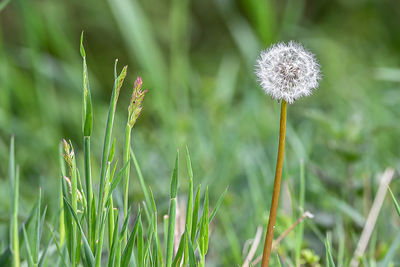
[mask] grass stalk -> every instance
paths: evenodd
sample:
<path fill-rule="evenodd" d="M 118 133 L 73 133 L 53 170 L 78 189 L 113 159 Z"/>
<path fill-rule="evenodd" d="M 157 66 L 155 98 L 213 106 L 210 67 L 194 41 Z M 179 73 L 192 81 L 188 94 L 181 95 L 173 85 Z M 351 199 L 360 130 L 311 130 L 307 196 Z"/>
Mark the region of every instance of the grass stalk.
<path fill-rule="evenodd" d="M 84 162 L 85 172 L 86 192 L 86 196 L 87 202 L 86 204 L 88 232 L 88 239 L 90 244 L 94 244 L 93 237 L 93 232 L 91 213 L 92 205 L 92 199 L 93 195 L 92 190 L 91 165 L 90 152 L 91 137 L 93 125 L 93 121 L 92 106 L 90 89 L 89 84 L 88 73 L 86 61 L 86 55 L 85 50 L 83 44 L 83 31 L 81 35 L 80 47 L 80 51 L 83 61 L 83 86 L 82 109 L 82 126 L 84 146 Z"/>
<path fill-rule="evenodd" d="M 99 238 L 100 224 L 103 212 L 104 202 L 104 198 L 105 184 L 107 169 L 107 163 L 110 152 L 111 147 L 111 143 L 112 131 L 117 102 L 119 94 L 120 89 L 126 76 L 127 66 L 125 66 L 118 77 L 116 71 L 117 61 L 116 59 L 115 66 L 115 76 L 114 87 L 112 93 L 108 114 L 105 133 L 101 165 L 100 180 L 100 185 L 99 189 L 97 213 L 95 233 L 95 238 Z M 101 249 L 101 247 L 97 247 L 97 249 Z"/>
<path fill-rule="evenodd" d="M 123 158 L 124 162 L 127 166 L 124 175 L 125 180 L 124 195 L 124 216 L 125 218 L 129 215 L 127 214 L 128 208 L 129 183 L 130 165 L 131 145 L 131 137 L 132 129 L 136 122 L 142 110 L 142 102 L 147 91 L 142 89 L 143 82 L 141 77 L 137 77 L 135 81 L 131 99 L 130 103 L 128 107 L 128 118 L 126 126 L 125 135 L 125 142 Z M 150 220 L 150 215 L 148 210 L 150 207 L 150 203 L 147 196 L 146 201 L 147 206 L 145 210 L 148 220 Z M 128 242 L 127 241 L 127 234 L 124 235 L 124 243 Z"/>
<path fill-rule="evenodd" d="M 11 229 L 11 235 L 12 251 L 13 259 L 12 263 L 14 267 L 19 267 L 20 265 L 19 245 L 18 224 L 18 209 L 19 187 L 19 169 L 15 167 L 15 161 L 14 138 L 11 139 L 10 150 L 9 175 L 12 189 L 12 204 Z"/>
<path fill-rule="evenodd" d="M 178 182 L 178 173 L 179 167 L 178 163 L 179 159 L 179 152 L 178 150 L 176 157 L 175 166 L 172 177 L 171 182 L 170 203 L 168 221 L 167 243 L 166 258 L 166 265 L 167 267 L 171 267 L 173 258 L 174 240 L 175 231 L 176 211 L 177 194 Z"/>
<path fill-rule="evenodd" d="M 141 169 L 134 152 L 133 151 L 132 147 L 130 151 L 130 156 L 137 172 L 138 177 L 144 196 L 146 205 L 144 205 L 144 209 L 147 217 L 150 213 L 149 209 L 152 205 L 152 203 L 149 194 L 146 184 L 144 180 L 143 173 L 142 175 Z"/>
<path fill-rule="evenodd" d="M 59 146 L 59 163 L 61 176 L 61 180 L 59 184 L 59 191 L 60 197 L 59 208 L 60 212 L 59 225 L 59 243 L 61 248 L 64 244 L 65 238 L 65 229 L 64 208 L 64 204 L 63 189 L 63 185 L 62 185 L 64 177 L 66 176 L 66 173 L 63 155 L 63 148 L 61 144 Z"/>
<path fill-rule="evenodd" d="M 84 154 L 85 176 L 86 188 L 87 210 L 87 214 L 88 236 L 89 243 L 91 244 L 92 242 L 91 212 L 92 206 L 91 206 L 93 194 L 92 191 L 92 187 L 91 168 L 90 151 L 91 137 L 89 136 L 84 136 Z"/>
<path fill-rule="evenodd" d="M 127 67 L 126 65 L 122 71 L 119 77 L 115 77 L 114 87 L 112 93 L 109 110 L 106 124 L 106 128 L 104 140 L 101 168 L 100 176 L 99 199 L 99 204 L 98 211 L 101 211 L 102 207 L 101 202 L 104 198 L 103 197 L 104 190 L 107 166 L 107 162 L 111 146 L 112 131 L 115 113 L 120 88 L 126 75 Z M 117 60 L 115 64 L 117 64 Z"/>
<path fill-rule="evenodd" d="M 192 227 L 193 207 L 193 173 L 190 156 L 189 154 L 188 147 L 186 147 L 187 161 L 187 168 L 189 176 L 189 190 L 187 202 L 186 217 L 186 228 L 188 232 L 186 234 L 188 237 L 191 236 Z M 189 245 L 188 247 L 189 238 L 185 238 L 185 245 L 184 250 L 185 248 L 184 257 L 184 266 L 187 266 L 189 259 Z"/>
<path fill-rule="evenodd" d="M 74 212 L 77 213 L 78 204 L 77 193 L 77 175 L 75 157 L 72 161 L 71 176 L 71 197 L 72 207 Z M 72 227 L 72 238 L 73 246 L 72 250 L 75 252 L 77 247 L 78 239 L 77 227 L 75 222 L 73 222 Z M 78 259 L 76 253 L 73 253 L 73 263 L 72 261 L 73 266 L 76 266 L 77 264 Z"/>
<path fill-rule="evenodd" d="M 281 182 L 283 165 L 285 144 L 286 128 L 287 102 L 283 99 L 281 105 L 280 128 L 278 155 L 275 176 L 275 180 L 274 184 L 272 201 L 271 206 L 266 236 L 261 267 L 268 267 L 270 258 L 274 231 L 277 214 L 277 211 L 279 202 L 279 198 Z"/>
<path fill-rule="evenodd" d="M 124 194 L 124 219 L 127 218 L 128 214 L 128 204 L 129 184 L 130 164 L 130 153 L 131 133 L 132 127 L 130 127 L 129 122 L 128 122 L 126 126 L 125 133 L 125 145 L 124 149 L 123 160 L 124 164 L 128 164 L 126 168 L 124 177 L 125 181 Z M 124 237 L 124 244 L 126 244 L 127 240 L 127 232 L 125 232 Z"/>
<path fill-rule="evenodd" d="M 114 222 L 114 207 L 112 197 L 111 197 L 109 201 L 110 201 L 110 204 L 108 218 L 109 242 L 109 251 L 111 251 L 112 247 L 112 245 L 114 229 L 116 226 L 118 229 L 118 225 L 115 225 Z"/>

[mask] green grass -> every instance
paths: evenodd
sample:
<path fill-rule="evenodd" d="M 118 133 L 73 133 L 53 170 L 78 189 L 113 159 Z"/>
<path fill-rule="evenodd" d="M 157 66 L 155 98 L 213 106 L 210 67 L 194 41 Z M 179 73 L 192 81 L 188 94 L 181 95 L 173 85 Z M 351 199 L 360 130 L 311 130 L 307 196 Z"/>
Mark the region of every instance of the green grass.
<path fill-rule="evenodd" d="M 197 195 L 195 204 L 193 207 L 193 173 L 188 149 L 186 150 L 187 164 L 192 189 L 188 197 L 187 214 L 183 233 L 176 227 L 179 160 L 179 150 L 176 157 L 175 166 L 171 180 L 170 199 L 167 230 L 160 237 L 157 230 L 157 213 L 153 195 L 151 205 L 143 205 L 147 216 L 142 220 L 141 206 L 138 202 L 136 214 L 128 208 L 129 202 L 126 195 L 122 207 L 114 207 L 113 193 L 119 195 L 117 188 L 124 177 L 129 183 L 129 174 L 130 152 L 132 151 L 134 165 L 137 169 L 144 192 L 148 196 L 147 187 L 141 174 L 139 166 L 131 148 L 130 137 L 127 138 L 123 166 L 118 166 L 118 159 L 114 159 L 115 154 L 115 140 L 111 144 L 114 118 L 119 93 L 127 73 L 126 65 L 118 76 L 117 73 L 117 60 L 114 67 L 115 79 L 106 126 L 100 172 L 99 194 L 93 194 L 93 186 L 91 173 L 92 163 L 90 156 L 90 142 L 93 116 L 86 62 L 86 54 L 82 43 L 83 33 L 81 39 L 81 53 L 83 60 L 83 106 L 82 133 L 84 146 L 85 172 L 85 189 L 82 185 L 79 169 L 76 162 L 77 155 L 71 141 L 62 140 L 61 176 L 59 180 L 61 189 L 60 194 L 61 206 L 59 220 L 64 222 L 60 224 L 59 233 L 54 231 L 56 225 L 49 225 L 52 235 L 44 249 L 40 248 L 47 207 L 41 212 L 41 189 L 37 204 L 32 211 L 34 224 L 27 235 L 27 225 L 22 225 L 23 238 L 19 236 L 18 228 L 19 170 L 15 164 L 14 138 L 10 139 L 9 174 L 13 203 L 10 226 L 10 242 L 11 250 L 4 251 L 3 256 L 13 257 L 3 262 L 11 262 L 13 266 L 20 266 L 21 262 L 27 262 L 27 266 L 42 266 L 46 259 L 48 249 L 53 242 L 57 248 L 58 256 L 53 263 L 48 259 L 48 264 L 58 264 L 70 266 L 83 266 L 100 267 L 107 262 L 109 266 L 165 266 L 179 266 L 184 261 L 193 266 L 204 266 L 209 243 L 209 225 L 221 204 L 225 191 L 217 203 L 215 209 L 209 215 L 209 205 L 208 188 L 204 196 L 203 210 L 199 218 L 199 208 L 200 190 Z M 140 90 L 141 84 L 135 83 L 129 114 L 128 124 L 131 130 L 141 112 L 144 94 Z M 130 231 L 129 221 L 134 214 L 136 218 L 134 225 Z M 20 255 L 19 249 L 24 242 L 26 255 Z M 175 254 L 173 249 L 178 237 L 179 249 Z M 167 241 L 164 249 L 160 246 L 161 237 Z M 123 227 L 119 223 L 119 210 L 123 216 Z M 107 231 L 109 246 L 103 246 Z M 197 260 L 194 253 L 197 249 L 201 253 Z M 104 253 L 108 259 L 102 259 Z M 96 210 L 96 197 L 98 201 Z M 123 191 L 128 192 L 126 187 Z"/>
<path fill-rule="evenodd" d="M 145 101 L 145 110 L 132 131 L 128 194 L 132 217 L 127 224 L 127 241 L 137 217 L 137 203 L 141 203 L 141 213 L 144 255 L 154 211 L 152 197 L 157 205 L 156 228 L 150 240 L 158 246 L 147 249 L 166 264 L 163 217 L 169 213 L 170 181 L 176 148 L 181 148 L 180 154 L 178 208 L 192 189 L 194 206 L 198 184 L 208 185 L 209 203 L 217 203 L 220 194 L 229 186 L 218 214 L 210 225 L 207 266 L 239 266 L 247 254 L 247 241 L 254 237 L 258 225 L 266 226 L 277 143 L 278 105 L 263 94 L 257 84 L 253 72 L 254 60 L 260 49 L 276 41 L 295 39 L 314 51 L 321 62 L 323 77 L 320 89 L 312 96 L 289 107 L 288 140 L 283 179 L 288 189 L 281 201 L 276 238 L 297 219 L 302 208 L 315 214 L 314 220 L 307 220 L 282 241 L 278 252 L 282 266 L 319 258 L 319 263 L 325 267 L 325 236 L 331 231 L 332 258 L 337 266 L 345 265 L 351 258 L 379 183 L 375 180 L 388 166 L 398 169 L 399 125 L 399 48 L 398 4 L 385 1 L 233 1 L 93 1 L 37 1 L 13 0 L 0 3 L 0 250 L 4 259 L 11 260 L 15 249 L 9 231 L 18 232 L 20 257 L 25 263 L 29 259 L 22 225 L 27 234 L 33 262 L 37 260 L 33 235 L 37 220 L 35 209 L 41 187 L 41 217 L 45 224 L 38 251 L 43 252 L 51 239 L 44 266 L 70 264 L 63 212 L 64 201 L 60 196 L 59 140 L 71 140 L 76 156 L 76 187 L 85 198 L 88 215 L 80 222 L 94 257 L 96 227 L 86 228 L 98 219 L 100 173 L 107 114 L 114 81 L 112 73 L 114 59 L 119 58 L 121 66 L 129 65 L 129 72 L 122 87 L 115 113 L 111 148 L 115 137 L 114 160 L 109 167 L 105 158 L 106 179 L 114 180 L 124 165 L 127 108 L 136 74 L 142 76 L 149 91 Z M 384 263 L 389 259 L 396 267 L 400 260 L 396 251 L 399 216 L 389 195 L 385 200 L 364 259 L 371 266 Z M 123 224 L 126 181 L 123 176 L 112 194 L 113 205 L 120 213 L 106 211 L 103 249 L 108 252 L 112 243 L 108 229 Z M 89 109 L 89 101 L 82 100 L 82 59 L 78 48 L 81 29 L 85 29 L 85 38 L 93 127 L 90 135 L 85 135 L 82 119 L 82 107 Z M 19 166 L 18 228 L 10 220 L 15 214 L 14 188 L 8 179 L 9 139 L 15 134 L 15 161 Z M 183 150 L 186 145 L 191 149 L 194 176 L 191 187 Z M 184 254 L 197 249 L 191 232 L 184 242 Z M 115 239 L 115 259 L 122 259 L 125 240 Z M 390 186 L 398 202 L 400 189 L 396 177 Z M 198 205 L 203 204 L 206 188 L 200 189 Z M 92 182 L 93 193 L 87 191 L 88 181 Z M 79 258 L 86 258 L 83 243 Z M 101 259 L 107 265 L 108 257 L 106 252 Z M 117 157 L 118 162 L 113 179 L 112 174 Z M 82 203 L 78 201 L 77 209 L 82 212 Z M 203 210 L 198 207 L 199 222 Z M 46 217 L 42 213 L 47 205 Z M 63 174 L 69 176 L 67 167 Z"/>

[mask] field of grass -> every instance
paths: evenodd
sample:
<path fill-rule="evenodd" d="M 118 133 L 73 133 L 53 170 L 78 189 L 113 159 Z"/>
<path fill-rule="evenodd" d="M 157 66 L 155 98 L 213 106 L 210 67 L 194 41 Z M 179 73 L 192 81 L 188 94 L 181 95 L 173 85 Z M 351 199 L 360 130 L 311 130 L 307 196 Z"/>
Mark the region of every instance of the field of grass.
<path fill-rule="evenodd" d="M 132 146 L 146 186 L 142 186 L 136 166 L 130 166 L 129 202 L 133 219 L 137 217 L 139 202 L 142 209 L 151 206 L 143 188 L 151 188 L 157 208 L 160 242 L 164 241 L 163 217 L 169 213 L 171 180 L 175 162 L 176 149 L 180 149 L 177 205 L 178 219 L 183 217 L 191 187 L 186 148 L 190 151 L 194 188 L 201 184 L 200 199 L 202 208 L 208 186 L 210 213 L 227 187 L 222 204 L 210 224 L 208 253 L 205 266 L 241 266 L 258 235 L 261 239 L 253 259 L 261 255 L 271 200 L 279 133 L 279 104 L 263 94 L 254 74 L 255 61 L 261 50 L 276 42 L 296 40 L 315 53 L 321 65 L 323 79 L 313 95 L 299 100 L 289 107 L 283 179 L 275 240 L 307 210 L 314 215 L 301 223 L 281 241 L 273 253 L 271 266 L 278 266 L 278 257 L 282 266 L 334 266 L 348 266 L 360 239 L 383 177 L 394 171 L 390 185 L 395 199 L 400 199 L 399 171 L 400 163 L 400 26 L 400 2 L 392 0 L 290 0 L 282 1 L 260 0 L 209 0 L 201 1 L 179 0 L 160 1 L 154 0 L 56 1 L 2 0 L 0 4 L 0 254 L 12 246 L 10 214 L 18 218 L 19 227 L 35 209 L 36 222 L 46 209 L 39 245 L 29 236 L 41 228 L 32 223 L 26 233 L 31 240 L 32 255 L 41 254 L 49 244 L 44 266 L 62 265 L 54 239 L 59 240 L 58 220 L 60 213 L 60 146 L 62 139 L 71 140 L 83 186 L 85 163 L 82 129 L 82 60 L 79 44 L 83 29 L 93 109 L 93 131 L 91 135 L 91 164 L 94 193 L 100 190 L 104 135 L 114 81 L 114 60 L 118 58 L 118 73 L 125 64 L 129 66 L 116 108 L 113 135 L 116 139 L 114 158 L 119 158 L 117 172 L 123 170 L 127 111 L 136 77 L 141 76 L 147 92 L 142 113 L 132 130 Z M 360 266 L 400 266 L 400 218 L 388 192 L 380 210 Z M 19 167 L 19 185 L 18 214 L 13 213 L 15 181 L 10 185 L 9 173 L 10 141 L 13 135 L 15 143 L 15 162 Z M 115 188 L 113 205 L 122 211 L 124 206 L 124 188 L 122 183 Z M 26 245 L 20 247 L 21 259 L 26 262 L 29 257 Z M 148 221 L 144 221 L 143 229 L 153 229 Z M 103 246 L 108 249 L 108 231 Z M 132 231 L 135 219 L 127 227 Z M 150 232 L 143 231 L 146 241 Z M 78 226 L 71 216 L 71 224 Z"/>

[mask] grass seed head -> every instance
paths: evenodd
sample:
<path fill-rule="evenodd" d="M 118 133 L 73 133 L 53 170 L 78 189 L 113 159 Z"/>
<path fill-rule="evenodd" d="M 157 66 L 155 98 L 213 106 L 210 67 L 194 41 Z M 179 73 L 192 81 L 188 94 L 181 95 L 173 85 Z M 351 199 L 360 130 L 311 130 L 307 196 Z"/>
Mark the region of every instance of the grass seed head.
<path fill-rule="evenodd" d="M 128 123 L 130 127 L 133 127 L 143 108 L 142 103 L 147 90 L 142 90 L 142 88 L 143 82 L 141 77 L 138 77 L 135 82 L 131 99 L 130 104 L 128 108 L 129 114 L 129 118 Z"/>
<path fill-rule="evenodd" d="M 69 143 L 64 139 L 63 138 L 62 142 L 64 150 L 64 154 L 63 155 L 65 160 L 70 167 L 72 164 L 73 159 L 75 155 L 74 152 L 73 148 L 71 147 L 70 143 Z"/>

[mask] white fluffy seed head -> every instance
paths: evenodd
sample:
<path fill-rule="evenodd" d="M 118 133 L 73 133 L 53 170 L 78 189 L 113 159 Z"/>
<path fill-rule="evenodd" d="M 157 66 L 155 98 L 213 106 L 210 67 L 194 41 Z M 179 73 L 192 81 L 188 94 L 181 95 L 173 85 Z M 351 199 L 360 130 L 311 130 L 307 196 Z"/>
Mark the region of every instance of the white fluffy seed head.
<path fill-rule="evenodd" d="M 256 64 L 256 74 L 263 90 L 267 94 L 278 101 L 282 99 L 291 104 L 298 98 L 303 96 L 307 96 L 311 94 L 313 89 L 317 88 L 321 77 L 320 66 L 312 53 L 307 50 L 300 44 L 291 41 L 288 43 L 281 43 L 275 44 L 266 50 L 261 52 Z"/>

